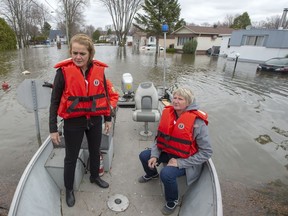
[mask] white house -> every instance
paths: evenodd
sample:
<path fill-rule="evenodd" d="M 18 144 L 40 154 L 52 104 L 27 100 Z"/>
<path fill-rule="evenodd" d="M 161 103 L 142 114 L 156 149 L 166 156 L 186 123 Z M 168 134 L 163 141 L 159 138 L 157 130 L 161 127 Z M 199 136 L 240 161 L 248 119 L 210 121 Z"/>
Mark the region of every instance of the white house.
<path fill-rule="evenodd" d="M 262 62 L 274 57 L 283 57 L 288 55 L 288 29 L 250 29 L 248 30 L 239 30 L 233 31 L 229 44 L 229 48 L 225 51 L 229 59 L 234 59 L 236 52 L 240 54 L 239 60 L 251 62 Z"/>

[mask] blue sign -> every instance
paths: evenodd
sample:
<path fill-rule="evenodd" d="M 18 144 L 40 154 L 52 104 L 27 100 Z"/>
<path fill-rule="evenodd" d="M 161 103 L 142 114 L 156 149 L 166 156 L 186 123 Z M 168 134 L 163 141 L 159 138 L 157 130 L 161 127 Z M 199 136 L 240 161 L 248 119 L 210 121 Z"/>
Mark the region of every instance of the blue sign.
<path fill-rule="evenodd" d="M 162 27 L 162 32 L 168 32 L 169 27 L 168 26 L 167 24 L 163 24 Z"/>

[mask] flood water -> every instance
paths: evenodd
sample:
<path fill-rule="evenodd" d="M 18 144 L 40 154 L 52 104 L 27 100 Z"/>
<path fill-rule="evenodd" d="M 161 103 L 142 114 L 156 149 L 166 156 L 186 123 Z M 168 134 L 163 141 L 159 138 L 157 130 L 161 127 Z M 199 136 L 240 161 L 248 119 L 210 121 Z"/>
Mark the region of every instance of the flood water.
<path fill-rule="evenodd" d="M 179 85 L 189 85 L 195 93 L 197 101 L 202 109 L 209 114 L 209 129 L 214 150 L 213 159 L 220 181 L 222 191 L 224 215 L 288 215 L 288 110 L 288 74 L 282 74 L 256 73 L 256 64 L 238 62 L 235 72 L 233 74 L 234 62 L 221 57 L 197 56 L 178 54 L 167 54 L 166 64 L 162 53 L 157 58 L 153 52 L 133 52 L 132 47 L 127 47 L 125 51 L 113 46 L 97 46 L 95 58 L 108 64 L 106 75 L 114 84 L 117 90 L 121 91 L 121 79 L 123 73 L 132 73 L 135 89 L 141 81 L 153 81 L 155 85 L 163 85 L 164 62 L 166 66 L 166 83 L 168 87 L 175 83 Z M 1 53 L 0 64 L 0 82 L 6 81 L 11 86 L 8 91 L 0 90 L 0 212 L 3 216 L 9 207 L 15 189 L 25 167 L 38 148 L 34 114 L 29 112 L 16 101 L 16 89 L 24 79 L 39 79 L 52 82 L 55 74 L 53 67 L 57 62 L 68 57 L 67 47 L 63 46 L 59 51 L 56 47 L 44 48 L 32 48 L 24 50 Z M 48 127 L 48 108 L 39 111 L 40 126 L 42 141 L 49 135 Z M 21 74 L 26 70 L 31 71 L 29 75 Z"/>

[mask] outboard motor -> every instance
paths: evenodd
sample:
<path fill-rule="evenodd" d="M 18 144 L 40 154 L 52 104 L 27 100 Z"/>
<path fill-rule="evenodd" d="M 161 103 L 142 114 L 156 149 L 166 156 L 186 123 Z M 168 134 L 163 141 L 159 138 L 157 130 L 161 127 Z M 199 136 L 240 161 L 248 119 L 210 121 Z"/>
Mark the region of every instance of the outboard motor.
<path fill-rule="evenodd" d="M 122 76 L 121 84 L 122 91 L 124 95 L 129 95 L 134 94 L 133 85 L 133 79 L 131 74 L 129 73 L 124 73 Z"/>
<path fill-rule="evenodd" d="M 133 79 L 131 74 L 129 73 L 124 73 L 122 76 L 121 85 L 121 89 L 123 93 L 123 95 L 119 98 L 118 105 L 121 106 L 133 106 L 135 105 L 134 96 Z"/>

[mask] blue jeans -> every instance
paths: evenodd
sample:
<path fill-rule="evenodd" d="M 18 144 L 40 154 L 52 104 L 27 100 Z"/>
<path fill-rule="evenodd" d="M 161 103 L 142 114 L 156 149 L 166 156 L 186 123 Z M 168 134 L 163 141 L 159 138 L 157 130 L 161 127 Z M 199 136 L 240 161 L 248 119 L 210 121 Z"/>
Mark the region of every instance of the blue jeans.
<path fill-rule="evenodd" d="M 165 166 L 161 169 L 160 174 L 160 178 L 164 185 L 165 198 L 166 202 L 172 202 L 176 200 L 178 200 L 178 192 L 177 177 L 179 177 L 185 175 L 185 170 L 184 168 L 180 169 L 177 167 L 169 166 Z M 157 168 L 151 169 L 148 166 L 148 161 L 151 155 L 151 151 L 152 150 L 149 149 L 142 151 L 139 156 L 139 158 L 141 162 L 145 172 L 148 177 L 149 177 L 153 176 L 157 174 Z M 171 158 L 178 158 L 174 156 L 166 153 L 167 152 L 162 152 L 158 160 L 158 164 L 163 163 L 168 163 Z"/>

